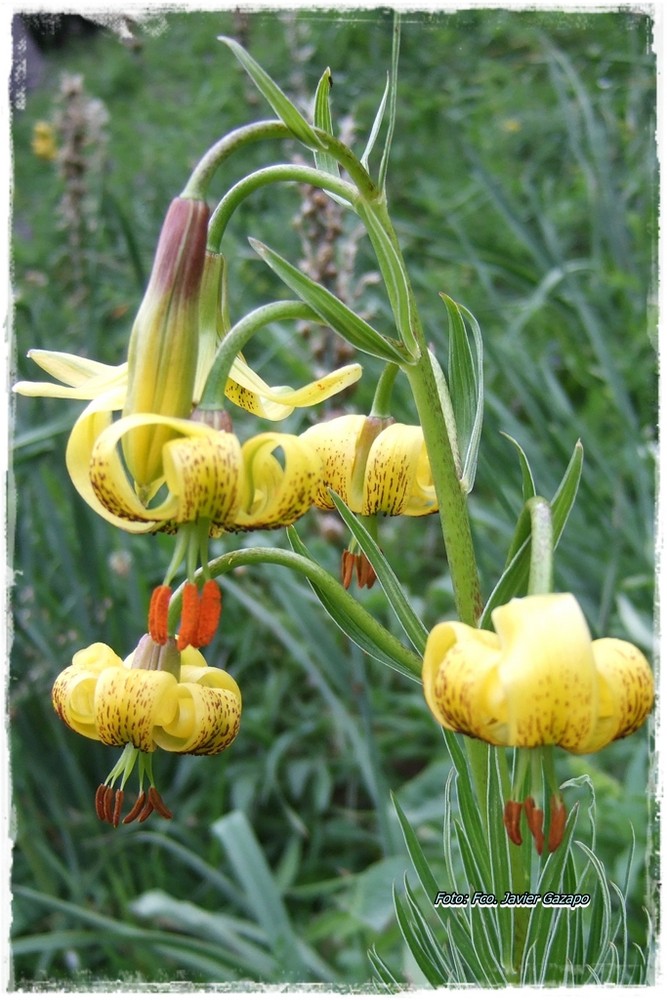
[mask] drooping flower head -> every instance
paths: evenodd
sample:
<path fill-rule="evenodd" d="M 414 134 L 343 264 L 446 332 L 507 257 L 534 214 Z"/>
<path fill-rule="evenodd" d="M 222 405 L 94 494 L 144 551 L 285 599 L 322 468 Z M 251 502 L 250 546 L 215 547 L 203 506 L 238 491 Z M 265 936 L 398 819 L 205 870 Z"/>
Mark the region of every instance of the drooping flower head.
<path fill-rule="evenodd" d="M 516 599 L 492 612 L 495 632 L 472 628 L 459 622 L 442 622 L 430 632 L 424 656 L 423 677 L 425 698 L 437 720 L 445 727 L 500 746 L 533 747 L 555 744 L 574 754 L 594 753 L 612 741 L 630 735 L 643 724 L 653 704 L 653 673 L 642 653 L 629 642 L 608 638 L 593 641 L 578 603 L 571 594 L 547 594 Z"/>
<path fill-rule="evenodd" d="M 345 415 L 310 427 L 300 437 L 315 448 L 322 461 L 322 474 L 315 501 L 316 506 L 326 510 L 335 508 L 328 490 L 336 492 L 353 512 L 364 515 L 378 514 L 420 516 L 434 512 L 438 509 L 428 456 L 421 427 L 406 425 L 384 419 L 359 415 Z"/>
<path fill-rule="evenodd" d="M 645 721 L 653 706 L 654 686 L 650 665 L 638 648 L 626 641 L 610 638 L 593 640 L 577 600 L 570 594 L 544 594 L 515 599 L 491 613 L 495 631 L 474 628 L 459 622 L 444 622 L 435 626 L 427 639 L 422 672 L 425 698 L 435 718 L 443 727 L 499 746 L 519 748 L 519 766 L 512 798 L 505 804 L 505 825 L 511 841 L 521 845 L 520 820 L 522 807 L 539 854 L 545 845 L 555 851 L 564 834 L 566 814 L 550 761 L 551 748 L 557 746 L 575 754 L 590 754 L 636 731 Z M 543 760 L 551 792 L 549 830 L 543 832 L 544 810 L 538 803 Z M 533 773 L 531 792 L 522 803 L 521 789 L 529 764 Z"/>
<path fill-rule="evenodd" d="M 155 789 L 150 755 L 160 749 L 180 754 L 211 755 L 220 753 L 234 741 L 240 727 L 241 695 L 237 683 L 226 671 L 208 665 L 200 652 L 190 646 L 179 652 L 173 639 L 160 646 L 148 636 L 144 636 L 136 649 L 124 661 L 106 644 L 96 643 L 75 654 L 71 664 L 60 673 L 53 686 L 52 699 L 55 712 L 75 732 L 108 745 L 125 748 L 120 760 L 98 791 L 96 801 L 99 817 L 118 826 L 124 785 L 138 759 L 140 767 L 140 804 L 124 820 L 145 819 L 154 808 L 165 816 L 167 811 Z M 148 776 L 151 785 L 148 794 L 143 791 L 143 775 Z M 112 805 L 112 788 L 120 778 L 120 785 Z"/>

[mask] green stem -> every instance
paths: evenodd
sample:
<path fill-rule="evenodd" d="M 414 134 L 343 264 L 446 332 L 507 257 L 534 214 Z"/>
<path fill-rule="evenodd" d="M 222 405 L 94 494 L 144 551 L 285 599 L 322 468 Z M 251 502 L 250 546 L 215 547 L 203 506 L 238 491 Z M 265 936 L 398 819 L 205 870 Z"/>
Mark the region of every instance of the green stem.
<path fill-rule="evenodd" d="M 204 199 L 214 173 L 230 156 L 250 143 L 266 139 L 283 139 L 292 137 L 291 133 L 284 123 L 278 120 L 267 120 L 244 126 L 230 132 L 215 143 L 201 159 L 193 171 L 182 193 L 182 198 Z"/>
<path fill-rule="evenodd" d="M 210 220 L 208 232 L 208 248 L 216 252 L 220 251 L 225 230 L 233 213 L 245 198 L 265 185 L 284 182 L 295 182 L 315 186 L 336 194 L 354 206 L 359 198 L 358 190 L 351 184 L 333 175 L 311 167 L 292 164 L 279 164 L 257 170 L 242 179 L 229 190 L 219 203 Z"/>
<path fill-rule="evenodd" d="M 202 410 L 222 408 L 225 389 L 234 360 L 250 338 L 269 323 L 295 319 L 321 323 L 321 319 L 311 308 L 301 301 L 288 300 L 281 302 L 275 302 L 259 307 L 247 314 L 229 330 L 221 342 L 209 372 L 198 407 Z"/>
<path fill-rule="evenodd" d="M 422 659 L 407 648 L 391 633 L 385 628 L 326 570 L 300 554 L 277 548 L 251 547 L 230 552 L 209 562 L 208 571 L 212 578 L 230 573 L 239 566 L 270 563 L 283 566 L 299 573 L 312 582 L 343 610 L 362 632 L 390 657 L 400 663 L 411 676 L 421 680 Z M 181 613 L 182 599 L 182 585 L 172 596 L 169 608 L 169 632 L 175 631 Z"/>
<path fill-rule="evenodd" d="M 391 408 L 390 404 L 393 387 L 396 378 L 401 368 L 396 363 L 388 362 L 383 370 L 376 386 L 374 397 L 370 413 L 370 417 L 387 418 L 391 416 Z"/>
<path fill-rule="evenodd" d="M 411 388 L 427 449 L 435 491 L 438 499 L 441 528 L 452 581 L 458 617 L 463 623 L 476 626 L 484 608 L 465 494 L 460 484 L 457 465 L 457 456 L 453 450 L 431 359 L 399 243 L 383 199 L 371 205 L 365 202 L 363 215 L 371 221 L 369 231 L 374 245 L 380 252 L 378 257 L 387 285 L 398 328 L 404 325 L 406 311 L 409 318 L 410 344 L 415 361 L 404 368 Z M 485 816 L 488 767 L 486 747 L 479 740 L 465 739 L 471 773 L 481 816 Z M 379 229 L 383 230 L 392 248 L 391 258 L 382 248 Z"/>
<path fill-rule="evenodd" d="M 402 270 L 409 301 L 412 334 L 419 354 L 415 361 L 404 369 L 410 384 L 427 448 L 436 495 L 438 499 L 440 520 L 459 619 L 466 624 L 476 626 L 483 608 L 480 585 L 465 494 L 461 487 L 457 471 L 457 462 L 451 444 L 425 336 L 393 226 L 384 203 L 379 202 L 371 209 L 392 243 Z"/>

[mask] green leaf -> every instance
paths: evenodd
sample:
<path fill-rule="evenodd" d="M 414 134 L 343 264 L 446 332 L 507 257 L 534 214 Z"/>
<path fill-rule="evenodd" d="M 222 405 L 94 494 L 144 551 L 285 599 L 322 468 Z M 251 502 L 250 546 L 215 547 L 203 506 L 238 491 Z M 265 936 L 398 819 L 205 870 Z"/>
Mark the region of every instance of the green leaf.
<path fill-rule="evenodd" d="M 260 92 L 293 135 L 311 150 L 323 150 L 322 143 L 313 129 L 291 101 L 265 71 L 238 42 L 231 38 L 221 35 L 217 39 L 229 47 L 239 62 L 251 78 Z"/>
<path fill-rule="evenodd" d="M 349 913 L 377 935 L 387 928 L 393 916 L 393 908 L 388 886 L 404 876 L 407 859 L 403 856 L 388 856 L 370 865 L 355 878 L 354 887 L 349 903 Z"/>
<path fill-rule="evenodd" d="M 216 821 L 212 826 L 212 833 L 221 843 L 237 877 L 245 889 L 247 907 L 263 930 L 271 947 L 281 975 L 294 982 L 308 980 L 309 964 L 301 954 L 303 945 L 293 931 L 287 910 L 262 850 L 244 813 L 237 810 Z"/>
<path fill-rule="evenodd" d="M 319 585 L 310 580 L 310 585 L 326 611 L 346 635 L 365 652 L 396 670 L 414 681 L 421 676 L 422 660 L 415 653 L 403 646 L 393 635 L 376 623 L 373 635 L 360 619 L 365 616 L 373 623 L 372 618 L 358 602 L 354 602 L 363 614 L 355 619 L 349 612 L 348 602 L 337 601 Z M 312 561 L 307 548 L 302 542 L 294 528 L 290 527 L 287 531 L 289 541 L 294 551 Z M 386 641 L 382 642 L 377 638 L 386 634 Z M 350 601 L 355 600 L 340 588 Z"/>
<path fill-rule="evenodd" d="M 228 948 L 230 953 L 236 955 L 239 965 L 248 973 L 260 974 L 265 979 L 270 978 L 276 971 L 274 959 L 266 948 L 266 938 L 255 923 L 222 913 L 212 913 L 186 900 L 180 900 L 161 890 L 156 889 L 144 893 L 131 903 L 131 912 L 142 919 L 155 922 L 159 926 L 168 926 L 201 941 L 217 942 Z M 264 943 L 264 948 L 257 946 Z"/>
<path fill-rule="evenodd" d="M 249 241 L 255 251 L 288 286 L 298 295 L 328 324 L 355 347 L 367 353 L 385 360 L 404 365 L 408 359 L 404 351 L 399 343 L 384 337 L 325 288 L 305 275 L 274 251 L 254 238 Z"/>
<path fill-rule="evenodd" d="M 457 432 L 458 446 L 463 466 L 461 481 L 466 492 L 470 492 L 473 486 L 476 473 L 484 407 L 483 363 L 483 344 L 479 324 L 469 311 L 456 303 L 447 295 L 439 293 L 448 311 L 449 334 L 448 384 Z M 470 326 L 472 337 L 472 346 L 466 325 L 466 319 Z"/>
<path fill-rule="evenodd" d="M 399 927 L 412 956 L 429 983 L 435 987 L 443 985 L 443 971 L 435 961 L 428 946 L 423 919 L 419 922 L 413 917 L 412 913 L 406 904 L 400 897 L 394 886 L 393 892 L 394 906 Z"/>
<path fill-rule="evenodd" d="M 519 443 L 512 436 L 505 432 L 501 431 L 501 435 L 511 442 L 518 451 L 522 475 L 522 495 L 524 503 L 533 497 L 537 494 L 534 478 L 525 452 Z"/>
<path fill-rule="evenodd" d="M 374 206 L 360 198 L 356 206 L 357 211 L 368 231 L 386 287 L 398 331 L 409 355 L 402 359 L 404 363 L 410 360 L 416 360 L 419 356 L 419 350 L 413 332 L 413 306 L 403 263 L 394 243 L 377 216 Z"/>
<path fill-rule="evenodd" d="M 344 503 L 339 496 L 330 490 L 331 497 L 340 515 L 371 564 L 394 612 L 418 654 L 423 655 L 428 631 L 423 623 L 409 603 L 397 577 L 383 553 L 365 526 Z"/>
<path fill-rule="evenodd" d="M 387 75 L 387 79 L 381 101 L 375 116 L 366 146 L 360 160 L 360 161 L 367 170 L 369 166 L 369 159 L 375 144 L 383 120 L 389 94 L 390 82 L 389 75 Z"/>
<path fill-rule="evenodd" d="M 314 106 L 314 123 L 317 128 L 333 136 L 333 126 L 329 98 L 332 85 L 332 75 L 328 66 L 319 81 L 316 91 Z M 333 175 L 340 176 L 340 171 L 338 161 L 330 153 L 314 150 L 314 157 L 317 168 Z"/>
<path fill-rule="evenodd" d="M 398 86 L 398 71 L 400 51 L 401 31 L 401 11 L 395 9 L 393 19 L 392 50 L 391 68 L 389 78 L 389 118 L 385 142 L 378 174 L 378 183 L 383 193 L 386 189 L 386 180 L 392 143 L 395 129 Z"/>
<path fill-rule="evenodd" d="M 528 578 L 530 562 L 530 537 L 526 537 L 504 571 L 488 600 L 480 619 L 479 628 L 491 628 L 491 613 L 495 607 L 503 605 L 525 589 Z M 555 548 L 563 532 L 567 519 L 576 499 L 583 462 L 583 447 L 578 440 L 562 480 L 551 501 L 554 547 Z"/>

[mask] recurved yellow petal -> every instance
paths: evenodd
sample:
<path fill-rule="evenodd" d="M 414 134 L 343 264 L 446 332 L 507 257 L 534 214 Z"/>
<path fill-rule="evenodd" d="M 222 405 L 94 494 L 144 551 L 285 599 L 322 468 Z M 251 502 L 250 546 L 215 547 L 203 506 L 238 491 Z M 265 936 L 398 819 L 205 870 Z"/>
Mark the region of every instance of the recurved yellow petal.
<path fill-rule="evenodd" d="M 592 648 L 599 683 L 600 699 L 596 726 L 587 739 L 574 749 L 575 753 L 593 753 L 613 741 L 632 734 L 643 724 L 652 709 L 654 697 L 654 685 L 653 676 L 648 662 L 639 649 L 629 642 L 612 638 L 604 638 L 593 641 Z"/>
<path fill-rule="evenodd" d="M 196 520 L 206 516 L 217 523 L 227 524 L 232 516 L 237 500 L 237 482 L 240 475 L 241 451 L 238 440 L 234 435 L 214 430 L 199 422 L 148 414 L 136 414 L 116 421 L 105 429 L 94 441 L 89 461 L 90 482 L 100 507 L 119 521 L 126 530 L 143 531 Z M 163 469 L 168 488 L 167 496 L 152 507 L 150 501 L 161 483 L 153 484 L 151 492 L 142 497 L 129 482 L 117 446 L 126 433 L 148 425 L 163 426 L 176 435 L 163 448 Z"/>
<path fill-rule="evenodd" d="M 13 387 L 14 391 L 21 395 L 37 397 L 46 397 L 91 400 L 111 390 L 119 390 L 120 409 L 124 403 L 127 380 L 127 364 L 113 366 L 67 353 L 41 350 L 31 350 L 28 354 L 29 358 L 37 363 L 43 370 L 63 384 L 59 385 L 45 382 L 19 381 Z"/>
<path fill-rule="evenodd" d="M 312 504 L 316 489 L 320 480 L 320 460 L 316 451 L 299 436 L 267 432 L 256 436 L 245 442 L 242 447 L 242 462 L 244 473 L 240 505 L 235 517 L 235 526 L 242 530 L 276 528 L 290 524 L 306 513 Z"/>
<path fill-rule="evenodd" d="M 499 669 L 499 680 L 507 700 L 508 745 L 526 747 L 556 744 L 570 751 L 589 738 L 595 724 L 598 708 L 598 684 L 589 631 L 579 604 L 571 594 L 548 594 L 530 596 L 513 600 L 493 612 L 492 619 L 501 644 L 502 656 Z"/>
<path fill-rule="evenodd" d="M 421 427 L 394 423 L 386 427 L 376 438 L 371 446 L 367 459 L 362 514 L 384 513 L 394 515 L 420 516 L 437 511 L 438 507 L 428 456 Z"/>
<path fill-rule="evenodd" d="M 75 654 L 71 665 L 61 672 L 54 683 L 52 690 L 52 703 L 57 714 L 69 727 L 79 734 L 91 739 L 100 739 L 97 727 L 95 708 L 95 689 L 100 676 L 104 670 L 121 666 L 122 662 L 110 647 L 102 643 L 95 643 Z"/>
<path fill-rule="evenodd" d="M 181 681 L 177 689 L 177 711 L 172 720 L 154 732 L 154 738 L 161 748 L 174 752 L 202 755 L 217 754 L 231 744 L 239 731 L 242 702 L 240 690 L 232 677 L 224 671 L 213 667 L 200 667 L 183 665 L 181 669 Z"/>
<path fill-rule="evenodd" d="M 446 728 L 480 738 L 495 744 L 503 744 L 507 726 L 507 707 L 504 695 L 498 684 L 498 667 L 501 653 L 498 636 L 489 631 L 476 629 L 459 622 L 446 622 L 436 625 L 429 635 L 424 655 L 423 676 L 424 695 L 428 705 L 438 722 Z"/>
<path fill-rule="evenodd" d="M 356 513 L 361 513 L 363 498 L 363 477 L 366 455 L 360 456 L 360 439 L 368 418 L 363 415 L 352 414 L 342 416 L 314 425 L 301 434 L 301 440 L 315 448 L 321 461 L 322 471 L 315 496 L 314 502 L 317 507 L 328 510 L 335 509 L 328 489 L 337 493 L 350 509 Z M 359 474 L 354 474 L 361 458 Z"/>
<path fill-rule="evenodd" d="M 298 389 L 294 389 L 288 386 L 270 386 L 246 363 L 242 355 L 238 355 L 233 364 L 225 391 L 226 396 L 236 404 L 250 412 L 271 420 L 282 420 L 289 416 L 295 408 L 310 406 L 323 401 L 355 383 L 361 377 L 362 369 L 359 364 L 351 364 L 340 368 Z"/>
<path fill-rule="evenodd" d="M 66 463 L 69 475 L 77 491 L 95 512 L 116 526 L 132 532 L 150 531 L 154 524 L 149 525 L 139 520 L 128 521 L 126 516 L 117 514 L 108 509 L 98 498 L 91 480 L 91 462 L 94 448 L 101 435 L 113 426 L 113 412 L 117 409 L 123 390 L 111 391 L 93 400 L 76 421 L 69 438 L 66 451 Z M 125 478 L 124 470 L 117 463 L 114 467 L 116 476 Z"/>
<path fill-rule="evenodd" d="M 96 721 L 100 740 L 107 745 L 121 746 L 128 743 L 145 752 L 154 751 L 157 745 L 153 735 L 155 729 L 169 723 L 177 714 L 177 679 L 169 672 L 158 670 L 133 669 L 122 665 L 105 669 L 98 678 L 94 696 Z"/>
<path fill-rule="evenodd" d="M 171 516 L 179 523 L 194 522 L 200 518 L 207 518 L 215 525 L 225 529 L 234 523 L 234 517 L 238 507 L 242 460 L 240 443 L 234 434 L 207 429 L 207 435 L 189 435 L 171 441 L 163 448 L 163 463 L 166 482 L 170 495 L 177 500 L 176 510 Z"/>

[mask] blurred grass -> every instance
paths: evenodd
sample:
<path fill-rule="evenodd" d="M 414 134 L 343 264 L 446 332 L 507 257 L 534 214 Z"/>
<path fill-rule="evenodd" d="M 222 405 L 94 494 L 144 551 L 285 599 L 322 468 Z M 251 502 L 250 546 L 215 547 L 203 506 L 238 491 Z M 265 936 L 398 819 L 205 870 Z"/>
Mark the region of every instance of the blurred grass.
<path fill-rule="evenodd" d="M 249 822 L 269 893 L 304 962 L 293 974 L 356 985 L 370 979 L 369 946 L 408 977 L 392 907 L 390 885 L 408 865 L 388 792 L 394 790 L 436 868 L 448 758 L 416 686 L 362 657 L 324 618 L 307 587 L 274 566 L 226 579 L 224 626 L 208 658 L 233 670 L 244 692 L 243 729 L 234 746 L 218 759 L 157 760 L 160 787 L 177 814 L 171 824 L 106 832 L 93 816 L 92 793 L 112 765 L 109 752 L 64 730 L 50 709 L 49 689 L 56 674 L 80 646 L 102 639 L 125 654 L 143 629 L 147 597 L 168 558 L 169 540 L 122 537 L 96 518 L 74 494 L 64 469 L 65 435 L 80 407 L 59 401 L 21 399 L 15 415 L 15 634 L 11 671 L 11 740 L 17 830 L 13 873 L 16 983 L 26 990 L 42 979 L 70 985 L 112 980 L 282 981 L 286 972 L 222 830 Z M 485 590 L 489 592 L 502 567 L 520 502 L 522 477 L 506 432 L 522 443 L 542 493 L 552 494 L 578 437 L 585 448 L 584 478 L 555 563 L 557 586 L 577 592 L 595 633 L 617 633 L 651 651 L 654 565 L 653 504 L 657 401 L 654 294 L 656 221 L 655 74 L 648 15 L 632 12 L 577 14 L 483 10 L 405 18 L 397 127 L 389 173 L 390 202 L 427 329 L 441 358 L 446 357 L 446 314 L 437 293 L 443 290 L 475 313 L 485 339 L 486 420 L 471 508 Z M 385 13 L 166 13 L 163 32 L 137 27 L 141 46 L 125 47 L 107 31 L 45 51 L 43 81 L 14 116 L 13 233 L 16 365 L 19 377 L 39 377 L 24 355 L 31 346 L 70 350 L 113 363 L 121 361 L 164 210 L 207 145 L 230 128 L 268 114 L 215 36 L 234 33 L 289 93 L 312 93 L 324 67 L 332 66 L 334 118 L 352 113 L 361 151 L 390 66 L 391 22 Z M 32 127 L 51 115 L 62 72 L 83 73 L 87 93 L 104 101 L 109 114 L 107 167 L 89 181 L 100 208 L 87 244 L 85 292 L 74 302 L 56 209 L 63 190 L 54 170 L 30 152 Z M 637 840 L 628 894 L 631 940 L 644 943 L 650 737 L 644 731 L 588 760 L 559 758 L 559 776 L 592 773 L 598 801 L 598 847 L 610 874 L 619 880 L 630 855 L 630 825 Z M 302 194 L 268 188 L 242 207 L 229 230 L 232 309 L 236 315 L 283 291 L 247 246 L 246 235 L 256 236 L 296 262 L 300 244 L 291 224 Z M 381 545 L 427 626 L 452 612 L 451 589 L 435 522 L 382 524 Z M 303 380 L 309 352 L 283 329 L 272 343 L 263 337 L 249 352 L 278 383 Z M 310 546 L 334 572 L 345 535 L 312 513 L 299 526 Z M 215 179 L 214 197 L 245 170 L 292 154 L 288 145 L 254 149 Z M 376 324 L 387 324 L 387 303 L 371 283 L 361 300 Z M 345 405 L 363 411 L 373 395 L 370 376 Z M 363 600 L 392 628 L 382 594 L 373 590 Z M 374 267 L 367 246 L 360 244 L 355 278 Z M 397 392 L 396 418 L 413 419 L 407 396 Z"/>

